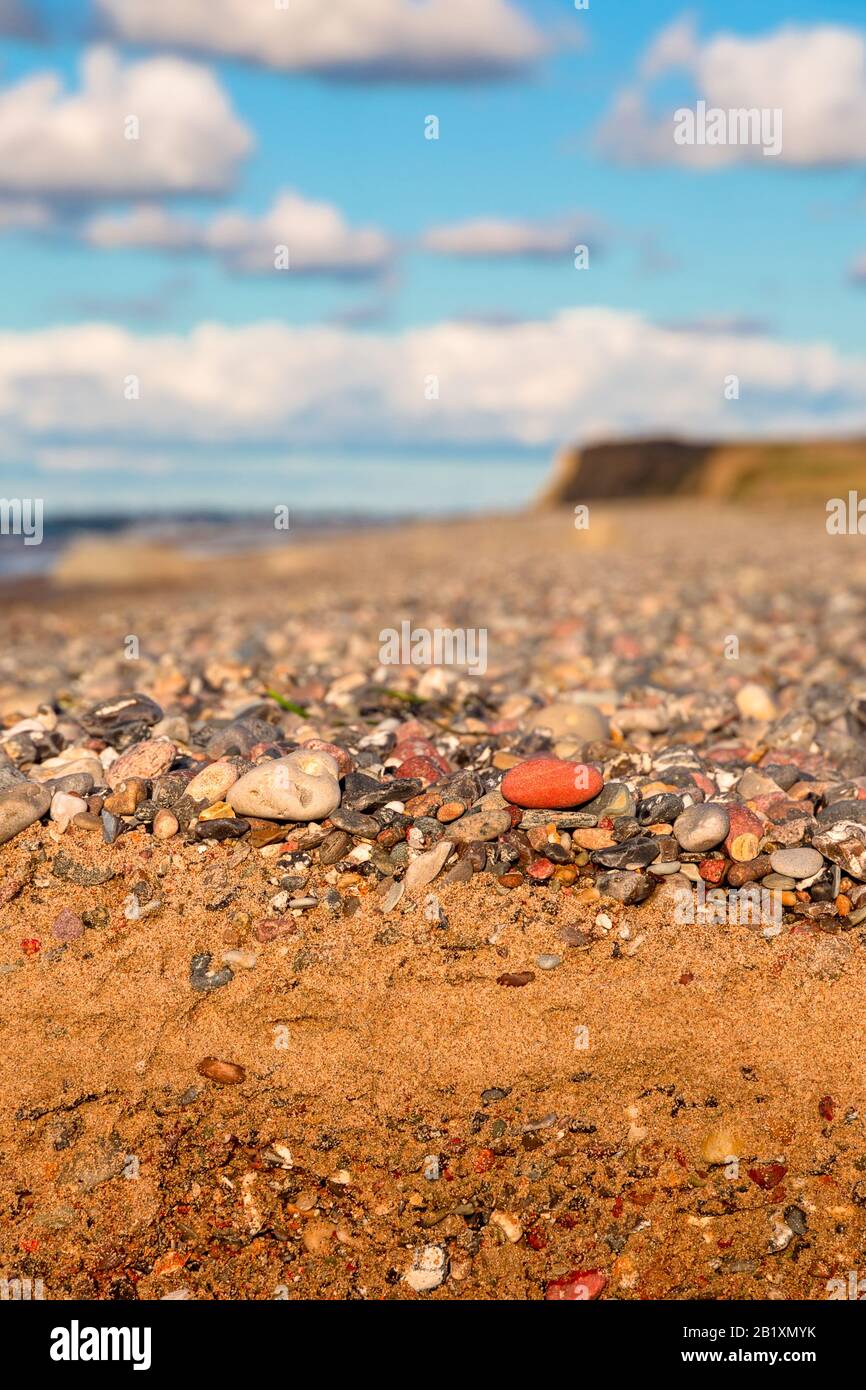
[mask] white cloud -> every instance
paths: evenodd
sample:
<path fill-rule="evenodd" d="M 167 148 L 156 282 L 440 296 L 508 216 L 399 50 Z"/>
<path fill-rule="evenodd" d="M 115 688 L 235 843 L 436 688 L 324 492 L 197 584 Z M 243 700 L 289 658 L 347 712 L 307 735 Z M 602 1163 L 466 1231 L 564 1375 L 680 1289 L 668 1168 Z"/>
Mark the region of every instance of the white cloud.
<path fill-rule="evenodd" d="M 82 60 L 80 89 L 66 92 L 59 77 L 51 72 L 36 73 L 0 90 L 0 194 L 37 195 L 66 198 L 140 196 L 163 194 L 222 192 L 232 184 L 237 166 L 253 145 L 250 133 L 235 115 L 216 78 L 206 69 L 175 57 L 157 57 L 124 66 L 110 49 L 94 48 Z M 139 122 L 139 139 L 126 139 L 129 116 Z"/>
<path fill-rule="evenodd" d="M 368 227 L 351 228 L 337 208 L 325 203 L 308 200 L 295 193 L 287 191 L 279 195 L 270 211 L 260 218 L 229 212 L 219 215 L 208 228 L 207 245 L 233 268 L 245 273 L 273 270 L 275 246 L 285 246 L 289 249 L 291 270 L 308 273 L 362 273 L 382 268 L 390 258 L 392 248 L 388 238 L 377 229 Z"/>
<path fill-rule="evenodd" d="M 131 465 L 161 449 L 180 449 L 192 468 L 214 449 L 287 448 L 522 446 L 556 447 L 559 443 L 662 430 L 705 438 L 866 430 L 866 357 L 845 356 L 824 343 L 797 345 L 751 334 L 671 331 L 628 313 L 601 307 L 566 310 L 550 320 L 500 325 L 452 322 L 395 333 L 355 333 L 342 328 L 261 323 L 243 327 L 203 324 L 187 335 L 138 335 L 104 323 L 0 334 L 0 435 L 3 461 L 50 456 L 56 468 L 67 451 L 94 448 L 94 457 L 126 454 Z M 140 400 L 124 399 L 124 380 L 134 373 L 140 380 Z M 740 400 L 725 400 L 725 379 L 732 373 L 740 377 Z M 433 375 L 439 379 L 439 399 L 427 400 L 424 387 Z"/>
<path fill-rule="evenodd" d="M 679 69 L 690 76 L 695 101 L 704 100 L 709 108 L 782 111 L 782 149 L 775 162 L 801 166 L 841 165 L 866 161 L 866 35 L 857 29 L 828 24 L 808 26 L 789 24 L 764 35 L 744 37 L 722 32 L 701 43 L 691 21 L 680 19 L 660 33 L 643 57 L 638 84 L 620 93 L 598 134 L 602 149 L 628 163 L 682 163 L 697 167 L 720 167 L 747 160 L 768 163 L 759 144 L 677 145 L 674 141 L 673 111 L 653 112 L 649 84 Z"/>
<path fill-rule="evenodd" d="M 492 218 L 473 220 L 432 229 L 425 234 L 420 243 L 424 249 L 448 255 L 471 258 L 519 258 L 552 259 L 571 256 L 577 244 L 597 244 L 602 234 L 600 226 L 595 219 L 583 214 L 573 214 L 546 222 L 523 222 Z"/>
<path fill-rule="evenodd" d="M 196 250 L 215 254 L 229 269 L 243 274 L 274 272 L 276 248 L 288 247 L 290 271 L 301 274 L 362 275 L 379 271 L 389 263 L 394 249 L 385 234 L 372 227 L 351 228 L 337 207 L 307 199 L 292 191 L 283 191 L 264 215 L 256 217 L 237 212 L 220 213 L 208 224 L 178 217 L 159 206 L 141 205 L 128 212 L 94 218 L 82 230 L 84 240 L 102 249 L 139 248 L 173 251 Z"/>
<path fill-rule="evenodd" d="M 112 31 L 125 41 L 161 45 L 232 57 L 283 70 L 349 78 L 467 78 L 506 75 L 529 65 L 541 56 L 546 46 L 539 31 L 511 0 L 291 0 L 282 8 L 269 0 L 122 0 L 97 0 L 98 9 Z"/>
<path fill-rule="evenodd" d="M 173 251 L 195 249 L 201 246 L 203 229 L 199 223 L 175 215 L 159 205 L 142 204 L 124 213 L 99 215 L 91 219 L 82 230 L 82 239 L 91 245 L 103 250 L 140 248 Z"/>

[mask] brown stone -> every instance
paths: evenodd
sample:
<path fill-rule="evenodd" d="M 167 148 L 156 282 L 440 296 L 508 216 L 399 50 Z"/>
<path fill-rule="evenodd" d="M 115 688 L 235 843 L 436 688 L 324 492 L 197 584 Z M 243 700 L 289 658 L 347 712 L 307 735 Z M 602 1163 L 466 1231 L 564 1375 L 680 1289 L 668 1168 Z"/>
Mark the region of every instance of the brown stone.
<path fill-rule="evenodd" d="M 242 1083 L 246 1077 L 245 1069 L 239 1064 L 209 1056 L 198 1063 L 197 1070 L 200 1075 L 220 1085 L 233 1085 Z"/>
<path fill-rule="evenodd" d="M 114 815 L 121 816 L 133 815 L 138 805 L 146 798 L 147 788 L 145 782 L 139 778 L 129 778 L 117 786 L 117 787 L 104 801 L 103 808 Z"/>

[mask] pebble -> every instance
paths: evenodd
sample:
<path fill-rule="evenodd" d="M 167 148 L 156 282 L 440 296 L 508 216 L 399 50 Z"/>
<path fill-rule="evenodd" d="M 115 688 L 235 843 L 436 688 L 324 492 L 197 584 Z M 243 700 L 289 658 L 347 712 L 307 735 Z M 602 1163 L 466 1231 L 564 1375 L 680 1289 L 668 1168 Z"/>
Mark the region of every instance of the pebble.
<path fill-rule="evenodd" d="M 829 828 L 815 835 L 813 842 L 814 846 L 824 856 L 837 864 L 853 877 L 862 880 L 866 879 L 866 825 L 859 822 L 846 821 L 832 823 Z"/>
<path fill-rule="evenodd" d="M 405 891 L 410 896 L 415 896 L 425 887 L 434 880 L 444 866 L 454 847 L 450 841 L 441 841 L 432 849 L 422 854 L 409 864 L 404 879 Z"/>
<path fill-rule="evenodd" d="M 518 1243 L 521 1239 L 524 1232 L 520 1223 L 511 1213 L 495 1210 L 491 1214 L 489 1224 L 501 1230 L 509 1243 Z"/>
<path fill-rule="evenodd" d="M 153 833 L 156 838 L 162 840 L 171 838 L 179 832 L 179 823 L 171 811 L 164 808 L 158 811 L 153 822 Z"/>
<path fill-rule="evenodd" d="M 287 756 L 262 762 L 239 779 L 229 790 L 227 800 L 236 814 L 288 821 L 320 821 L 329 816 L 340 804 L 341 795 L 337 763 L 328 753 L 299 750 Z"/>
<path fill-rule="evenodd" d="M 561 759 L 537 758 L 528 761 L 506 772 L 501 785 L 501 792 L 506 801 L 527 809 L 549 808 L 554 809 L 566 809 L 582 805 L 598 796 L 603 784 L 602 774 L 593 766 Z"/>
<path fill-rule="evenodd" d="M 191 779 L 186 788 L 186 794 L 195 802 L 207 806 L 224 801 L 229 790 L 238 781 L 239 775 L 237 768 L 229 762 L 216 762 L 204 768 Z"/>
<path fill-rule="evenodd" d="M 653 892 L 653 883 L 647 876 L 635 872 L 625 871 L 611 871 L 600 876 L 596 881 L 596 887 L 601 895 L 629 905 L 642 903 Z"/>
<path fill-rule="evenodd" d="M 593 863 L 609 869 L 632 869 L 645 868 L 659 857 L 660 849 L 659 841 L 652 837 L 638 836 L 627 840 L 621 844 L 595 851 L 591 857 Z"/>
<path fill-rule="evenodd" d="M 730 1123 L 721 1123 L 710 1130 L 704 1138 L 701 1148 L 701 1156 L 703 1161 L 711 1165 L 721 1165 L 729 1162 L 731 1158 L 741 1158 L 746 1150 L 741 1133 Z"/>
<path fill-rule="evenodd" d="M 702 853 L 714 848 L 724 841 L 729 831 L 730 825 L 729 813 L 725 807 L 711 803 L 703 803 L 686 809 L 673 823 L 673 833 L 680 846 L 688 852 Z"/>
<path fill-rule="evenodd" d="M 414 1250 L 411 1268 L 402 1275 L 404 1280 L 416 1293 L 429 1292 L 441 1285 L 446 1277 L 448 1269 L 448 1260 L 445 1248 L 437 1245 L 429 1245 Z"/>
<path fill-rule="evenodd" d="M 816 819 L 821 827 L 828 827 L 840 822 L 851 821 L 866 824 L 866 800 L 853 800 L 846 799 L 835 801 L 818 811 Z"/>
<path fill-rule="evenodd" d="M 536 964 L 541 970 L 548 971 L 556 969 L 562 962 L 562 957 L 554 954 L 541 954 L 536 957 Z"/>
<path fill-rule="evenodd" d="M 762 854 L 750 861 L 732 864 L 727 873 L 727 882 L 732 887 L 740 887 L 750 882 L 754 882 L 766 876 L 771 871 L 771 859 L 770 855 Z"/>
<path fill-rule="evenodd" d="M 70 821 L 73 816 L 87 812 L 87 802 L 80 797 L 64 792 L 56 792 L 52 798 L 50 808 L 50 817 L 52 821 L 62 824 Z"/>
<path fill-rule="evenodd" d="M 83 936 L 85 929 L 81 918 L 71 909 L 67 907 L 62 909 L 54 921 L 52 928 L 52 934 L 55 939 L 62 942 L 70 942 Z"/>
<path fill-rule="evenodd" d="M 190 964 L 189 981 L 193 989 L 203 993 L 213 992 L 223 987 L 232 981 L 234 977 L 232 969 L 228 966 L 216 971 L 210 969 L 212 958 L 211 954 L 203 953 L 193 956 Z"/>
<path fill-rule="evenodd" d="M 764 824 L 758 815 L 745 805 L 731 802 L 728 806 L 729 828 L 724 843 L 728 853 L 735 862 L 749 862 L 757 856 L 764 828 Z"/>
<path fill-rule="evenodd" d="M 817 850 L 805 846 L 776 851 L 769 857 L 774 872 L 798 880 L 808 878 L 818 873 L 824 866 L 824 856 Z"/>
<path fill-rule="evenodd" d="M 44 788 L 28 781 L 22 781 L 13 784 L 0 792 L 0 844 L 6 843 L 38 821 L 49 811 L 52 800 L 51 793 Z"/>
<path fill-rule="evenodd" d="M 128 742 L 162 719 L 163 711 L 157 703 L 147 696 L 139 693 L 121 695 L 101 702 L 80 717 L 82 725 L 91 736 L 100 737 L 111 743 L 122 736 Z"/>
<path fill-rule="evenodd" d="M 474 811 L 452 823 L 446 832 L 449 841 L 460 843 L 487 842 L 494 840 L 512 828 L 512 818 L 509 810 L 494 810 Z"/>
<path fill-rule="evenodd" d="M 169 741 L 160 739 L 148 740 L 135 744 L 111 764 L 105 776 L 106 784 L 114 791 L 121 783 L 131 778 L 139 778 L 150 781 L 168 771 L 177 756 L 176 746 Z"/>
<path fill-rule="evenodd" d="M 393 879 L 382 901 L 381 906 L 383 913 L 388 913 L 392 911 L 397 907 L 405 892 L 405 884 L 403 880 Z"/>
<path fill-rule="evenodd" d="M 231 970 L 240 969 L 250 970 L 256 967 L 259 958 L 254 952 L 237 949 L 231 949 L 222 953 L 223 964 Z"/>
<path fill-rule="evenodd" d="M 547 1282 L 544 1301 L 591 1301 L 600 1297 L 608 1283 L 607 1277 L 598 1270 L 580 1271 L 576 1270 Z"/>
<path fill-rule="evenodd" d="M 85 798 L 92 790 L 94 785 L 94 778 L 88 773 L 72 773 L 60 777 L 54 778 L 42 784 L 53 795 L 61 792 Z"/>
<path fill-rule="evenodd" d="M 116 816 L 129 816 L 134 814 L 138 807 L 145 799 L 147 795 L 147 783 L 139 778 L 129 778 L 118 785 L 117 789 L 105 798 L 103 804 L 103 809 Z"/>
<path fill-rule="evenodd" d="M 397 778 L 417 780 L 424 786 L 432 786 L 443 777 L 443 772 L 439 764 L 428 757 L 421 755 L 413 755 L 402 762 L 397 769 Z"/>
<path fill-rule="evenodd" d="M 198 1063 L 197 1070 L 199 1074 L 220 1085 L 234 1085 L 242 1083 L 246 1076 L 245 1069 L 239 1064 L 209 1056 Z"/>
<path fill-rule="evenodd" d="M 382 828 L 380 822 L 370 815 L 365 814 L 353 809 L 337 808 L 330 813 L 329 818 L 333 826 L 355 837 L 367 839 L 376 839 Z"/>

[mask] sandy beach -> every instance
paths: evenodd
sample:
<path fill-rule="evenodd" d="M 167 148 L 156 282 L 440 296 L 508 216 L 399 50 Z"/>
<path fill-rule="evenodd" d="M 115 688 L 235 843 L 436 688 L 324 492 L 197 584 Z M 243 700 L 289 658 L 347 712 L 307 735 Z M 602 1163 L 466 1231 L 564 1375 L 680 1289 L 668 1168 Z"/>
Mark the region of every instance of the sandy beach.
<path fill-rule="evenodd" d="M 48 809 L 0 845 L 0 1201 L 0 1266 L 9 1277 L 42 1279 L 46 1298 L 337 1299 L 826 1299 L 857 1265 L 866 1229 L 865 938 L 856 850 L 837 851 L 827 827 L 853 824 L 866 791 L 862 732 L 866 559 L 856 537 L 828 536 L 820 509 L 780 515 L 674 503 L 593 507 L 588 530 L 576 530 L 569 512 L 421 524 L 188 563 L 183 574 L 118 547 L 56 581 L 6 588 L 0 614 L 1 799 L 51 780 Z M 217 799 L 181 811 L 184 787 L 207 767 L 240 779 L 295 750 L 317 751 L 337 764 L 340 805 L 317 821 L 258 818 Z M 486 633 L 485 671 L 382 665 L 380 633 L 402 624 Z M 677 891 L 729 886 L 757 863 L 782 901 L 778 924 L 679 920 Z M 595 771 L 606 799 L 537 807 L 503 794 L 510 771 L 541 759 Z M 746 827 L 694 852 L 685 830 L 717 810 Z M 544 725 L 543 712 L 564 704 L 579 712 L 573 732 Z M 819 854 L 819 874 L 772 868 Z M 136 695 L 128 723 L 110 712 L 113 700 Z M 363 778 L 394 784 L 399 794 L 377 799 Z M 127 777 L 113 776 L 112 762 L 133 756 Z"/>

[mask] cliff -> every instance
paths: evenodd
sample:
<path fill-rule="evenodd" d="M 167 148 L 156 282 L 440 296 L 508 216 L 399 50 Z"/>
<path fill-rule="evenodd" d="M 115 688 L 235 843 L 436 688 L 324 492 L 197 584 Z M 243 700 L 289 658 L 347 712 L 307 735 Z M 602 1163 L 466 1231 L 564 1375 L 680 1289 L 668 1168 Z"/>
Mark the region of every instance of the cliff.
<path fill-rule="evenodd" d="M 845 495 L 850 488 L 866 491 L 866 440 L 821 440 L 786 442 L 695 443 L 671 439 L 634 439 L 561 450 L 550 481 L 535 503 L 541 509 L 601 499 L 683 495 L 730 501 L 761 501 L 791 504 Z"/>

